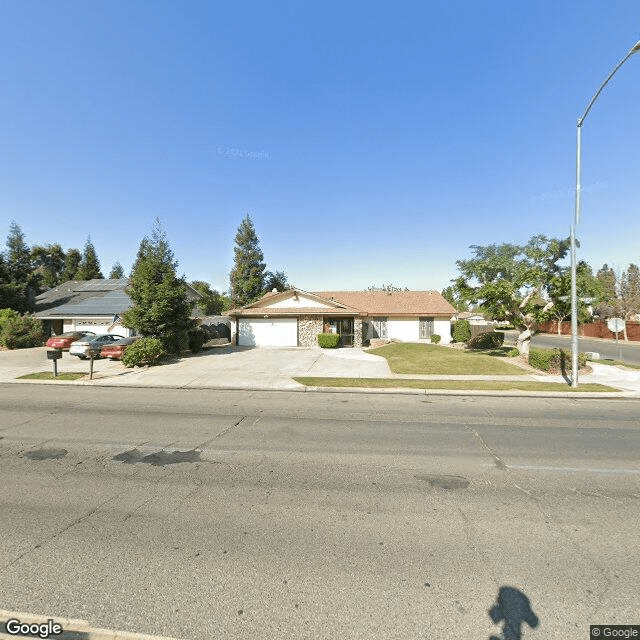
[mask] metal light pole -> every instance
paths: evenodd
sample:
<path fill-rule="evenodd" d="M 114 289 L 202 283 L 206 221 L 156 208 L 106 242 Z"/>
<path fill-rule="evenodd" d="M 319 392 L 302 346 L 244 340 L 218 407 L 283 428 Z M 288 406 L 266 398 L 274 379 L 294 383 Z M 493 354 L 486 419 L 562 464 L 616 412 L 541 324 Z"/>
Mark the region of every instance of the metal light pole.
<path fill-rule="evenodd" d="M 574 222 L 571 226 L 570 237 L 571 265 L 571 339 L 572 361 L 572 373 L 571 386 L 575 388 L 578 384 L 578 324 L 576 270 L 576 241 L 575 232 L 580 219 L 581 193 L 581 127 L 592 106 L 604 88 L 622 65 L 635 53 L 640 52 L 640 40 L 629 51 L 613 70 L 601 85 L 587 106 L 583 114 L 577 122 L 576 169 L 575 212 Z"/>

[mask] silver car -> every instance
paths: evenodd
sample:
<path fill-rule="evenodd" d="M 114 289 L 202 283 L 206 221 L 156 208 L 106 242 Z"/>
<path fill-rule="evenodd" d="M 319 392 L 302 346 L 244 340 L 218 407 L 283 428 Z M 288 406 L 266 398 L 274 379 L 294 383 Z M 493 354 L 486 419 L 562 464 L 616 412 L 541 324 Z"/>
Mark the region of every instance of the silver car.
<path fill-rule="evenodd" d="M 92 357 L 96 359 L 100 357 L 100 351 L 102 347 L 122 339 L 122 336 L 109 334 L 102 335 L 84 338 L 73 342 L 69 350 L 69 354 L 77 356 L 82 359 L 86 359 Z"/>

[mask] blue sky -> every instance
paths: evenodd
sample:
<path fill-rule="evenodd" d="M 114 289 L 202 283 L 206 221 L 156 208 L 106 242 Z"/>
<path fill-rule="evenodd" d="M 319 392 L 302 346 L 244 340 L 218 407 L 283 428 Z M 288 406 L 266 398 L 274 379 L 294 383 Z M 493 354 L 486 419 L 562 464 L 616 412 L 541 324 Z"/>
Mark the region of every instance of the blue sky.
<path fill-rule="evenodd" d="M 81 249 L 90 234 L 106 274 L 117 259 L 128 273 L 140 241 L 159 216 L 183 273 L 225 291 L 233 259 L 233 238 L 244 215 L 252 216 L 269 269 L 285 270 L 291 282 L 304 289 L 358 289 L 389 283 L 414 289 L 443 289 L 456 274 L 455 261 L 469 256 L 469 244 L 524 243 L 531 235 L 567 236 L 572 218 L 575 171 L 575 123 L 600 83 L 640 36 L 640 9 L 635 0 L 514 1 L 437 0 L 425 2 L 243 2 L 144 2 L 133 0 L 4 0 L 0 26 L 0 238 L 5 239 L 12 218 L 20 224 L 29 244 L 59 243 Z M 578 233 L 582 246 L 578 256 L 598 268 L 605 262 L 621 268 L 640 260 L 640 174 L 635 153 L 640 143 L 640 54 L 630 59 L 602 94 L 583 127 L 583 217 Z"/>

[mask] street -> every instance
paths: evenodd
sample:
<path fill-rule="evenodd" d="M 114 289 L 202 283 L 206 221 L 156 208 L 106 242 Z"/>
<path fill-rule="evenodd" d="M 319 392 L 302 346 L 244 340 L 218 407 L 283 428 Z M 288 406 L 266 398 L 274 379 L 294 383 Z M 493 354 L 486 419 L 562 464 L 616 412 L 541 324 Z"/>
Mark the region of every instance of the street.
<path fill-rule="evenodd" d="M 621 336 L 618 344 L 612 341 L 579 337 L 579 348 L 580 352 L 590 351 L 599 353 L 602 359 L 608 358 L 634 364 L 640 364 L 640 343 L 631 341 L 625 343 Z M 531 342 L 532 346 L 548 348 L 559 348 L 571 349 L 571 336 L 553 334 L 539 333 L 532 337 Z M 515 344 L 518 335 L 518 331 L 505 331 L 505 342 L 509 344 Z"/>
<path fill-rule="evenodd" d="M 518 638 L 500 630 L 508 619 L 527 638 L 589 638 L 589 624 L 639 624 L 640 423 L 638 401 L 491 397 L 107 388 L 14 384 L 0 386 L 0 601 L 5 609 L 88 620 L 96 626 L 183 638 L 339 638 L 458 639 Z"/>

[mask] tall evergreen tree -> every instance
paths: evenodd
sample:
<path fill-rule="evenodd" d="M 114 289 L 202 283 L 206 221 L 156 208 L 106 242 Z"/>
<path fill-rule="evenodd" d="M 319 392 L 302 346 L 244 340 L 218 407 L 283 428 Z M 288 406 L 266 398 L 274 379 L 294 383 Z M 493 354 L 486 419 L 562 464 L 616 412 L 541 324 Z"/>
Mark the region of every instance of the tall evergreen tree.
<path fill-rule="evenodd" d="M 10 279 L 15 283 L 22 284 L 28 284 L 32 271 L 32 266 L 29 246 L 26 244 L 24 235 L 19 225 L 13 220 L 10 225 L 9 233 L 6 244 L 7 248 L 6 256 Z"/>
<path fill-rule="evenodd" d="M 234 266 L 230 274 L 230 292 L 233 305 L 242 306 L 260 298 L 264 288 L 264 276 L 265 268 L 264 257 L 260 247 L 253 223 L 247 214 L 239 227 L 235 237 L 234 258 Z"/>
<path fill-rule="evenodd" d="M 60 277 L 62 283 L 71 280 L 76 280 L 80 279 L 78 274 L 82 257 L 81 253 L 78 249 L 72 248 L 67 250 L 65 257 L 65 265 Z"/>
<path fill-rule="evenodd" d="M 124 270 L 122 266 L 119 261 L 116 261 L 113 266 L 109 274 L 109 279 L 120 279 L 124 277 Z"/>
<path fill-rule="evenodd" d="M 177 263 L 160 222 L 156 217 L 151 238 L 146 237 L 141 241 L 136 260 L 132 270 L 130 284 L 127 291 L 135 305 L 123 314 L 123 325 L 134 329 L 145 337 L 153 337 L 161 340 L 166 350 L 171 353 L 179 353 L 186 342 L 186 332 L 196 324 L 190 317 L 193 304 L 188 299 L 184 279 L 176 276 Z"/>
<path fill-rule="evenodd" d="M 0 308 L 10 308 L 21 313 L 33 312 L 38 279 L 33 272 L 29 248 L 25 242 L 24 235 L 20 227 L 16 222 L 12 220 L 6 244 L 7 248 L 2 269 L 3 273 L 0 280 Z"/>
<path fill-rule="evenodd" d="M 81 280 L 100 279 L 104 277 L 101 271 L 94 245 L 92 244 L 90 236 L 86 240 L 81 262 L 77 274 L 77 279 Z"/>

